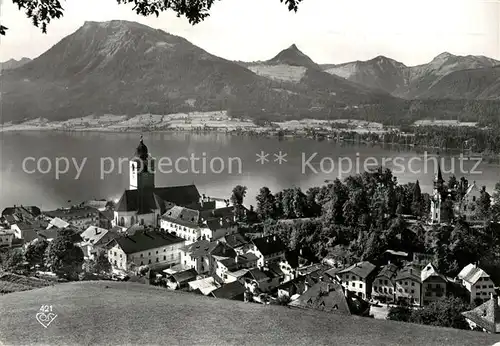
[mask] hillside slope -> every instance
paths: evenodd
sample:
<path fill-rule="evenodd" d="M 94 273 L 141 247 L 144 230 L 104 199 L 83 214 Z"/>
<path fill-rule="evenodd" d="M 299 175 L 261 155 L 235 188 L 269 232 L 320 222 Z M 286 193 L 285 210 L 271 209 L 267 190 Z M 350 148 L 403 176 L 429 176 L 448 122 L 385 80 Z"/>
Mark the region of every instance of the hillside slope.
<path fill-rule="evenodd" d="M 115 114 L 132 116 L 145 113 L 162 114 L 195 111 L 234 110 L 233 115 L 253 115 L 262 111 L 269 115 L 286 116 L 290 114 L 297 114 L 302 116 L 313 109 L 325 110 L 342 109 L 348 104 L 354 106 L 392 101 L 392 97 L 375 92 L 341 78 L 324 73 L 308 58 L 295 47 L 279 54 L 269 64 L 270 68 L 280 68 L 283 64 L 294 63 L 294 68 L 301 69 L 300 78 L 304 81 L 291 87 L 282 85 L 239 64 L 212 55 L 183 38 L 133 22 L 115 20 L 107 22 L 87 22 L 75 32 L 63 39 L 39 57 L 21 67 L 7 71 L 0 77 L 0 87 L 2 107 L 2 122 L 12 121 L 16 122 L 41 117 L 50 120 L 63 120 L 91 115 Z M 306 72 L 314 70 L 314 74 L 323 74 L 319 80 L 312 80 Z"/>
<path fill-rule="evenodd" d="M 174 292 L 138 284 L 110 282 L 82 282 L 66 284 L 20 293 L 14 293 L 0 297 L 0 341 L 7 345 L 31 344 L 112 345 L 138 344 L 191 345 L 364 345 L 492 345 L 500 337 L 476 332 L 447 329 L 354 317 L 339 316 L 332 314 L 216 299 L 184 293 Z M 56 318 L 45 330 L 34 317 L 42 304 L 52 305 Z"/>
<path fill-rule="evenodd" d="M 442 79 L 451 74 L 473 69 L 489 69 L 499 64 L 499 61 L 483 56 L 459 56 L 445 52 L 437 56 L 429 63 L 409 67 L 397 61 L 382 56 L 366 61 L 359 61 L 336 65 L 322 65 L 322 69 L 329 73 L 366 86 L 386 91 L 397 97 L 408 99 L 423 98 L 443 98 L 447 97 L 440 88 L 434 88 Z M 462 79 L 454 87 L 457 92 L 453 98 L 468 99 L 473 93 L 477 99 L 490 99 L 500 95 L 490 90 L 487 97 L 476 90 L 469 90 L 470 83 Z M 472 81 L 472 84 L 477 84 L 482 81 Z"/>
<path fill-rule="evenodd" d="M 461 99 L 467 99 L 500 100 L 500 66 L 495 67 L 465 70 L 453 72 L 446 75 L 434 84 L 424 93 L 419 97 L 424 98 L 438 98 Z"/>
<path fill-rule="evenodd" d="M 9 59 L 10 60 L 4 62 L 0 62 L 0 74 L 2 70 L 7 70 L 17 68 L 31 61 L 31 59 L 24 57 L 20 59 L 21 60 Z"/>

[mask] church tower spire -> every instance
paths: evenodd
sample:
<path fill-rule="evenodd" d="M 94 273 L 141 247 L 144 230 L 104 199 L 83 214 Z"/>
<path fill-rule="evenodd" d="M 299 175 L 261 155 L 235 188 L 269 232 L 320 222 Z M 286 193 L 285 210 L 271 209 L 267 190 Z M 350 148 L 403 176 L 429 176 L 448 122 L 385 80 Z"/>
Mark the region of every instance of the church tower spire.
<path fill-rule="evenodd" d="M 129 173 L 130 179 L 130 190 L 142 190 L 155 187 L 155 177 L 154 173 L 155 167 L 155 162 L 149 153 L 148 147 L 144 143 L 142 134 L 140 138 L 139 144 L 136 149 L 134 157 L 130 161 Z"/>

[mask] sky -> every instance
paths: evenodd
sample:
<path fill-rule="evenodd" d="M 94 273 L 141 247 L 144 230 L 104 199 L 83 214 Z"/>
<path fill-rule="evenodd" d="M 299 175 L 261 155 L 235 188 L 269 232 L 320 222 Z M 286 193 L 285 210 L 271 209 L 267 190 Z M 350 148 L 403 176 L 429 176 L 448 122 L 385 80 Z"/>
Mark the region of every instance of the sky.
<path fill-rule="evenodd" d="M 425 63 L 444 51 L 459 55 L 483 55 L 500 60 L 500 0 L 304 0 L 297 13 L 288 12 L 287 7 L 278 0 L 220 0 L 214 4 L 210 17 L 200 24 L 193 26 L 184 18 L 178 18 L 171 12 L 162 13 L 159 17 L 143 17 L 135 14 L 131 5 L 118 5 L 115 0 L 63 0 L 64 17 L 50 22 L 47 34 L 42 34 L 10 0 L 0 0 L 0 23 L 9 28 L 6 36 L 0 36 L 0 61 L 24 57 L 35 58 L 66 36 L 77 30 L 86 21 L 131 20 L 181 36 L 211 53 L 230 60 L 254 61 L 270 59 L 280 51 L 294 43 L 317 63 L 340 63 L 357 60 L 366 60 L 382 55 L 398 60 L 410 66 Z"/>

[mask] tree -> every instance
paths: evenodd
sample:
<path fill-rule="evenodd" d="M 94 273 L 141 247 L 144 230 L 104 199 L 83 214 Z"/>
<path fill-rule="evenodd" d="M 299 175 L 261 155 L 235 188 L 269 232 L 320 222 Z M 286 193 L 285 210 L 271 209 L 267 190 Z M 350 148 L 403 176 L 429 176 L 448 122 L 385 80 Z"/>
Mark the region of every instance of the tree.
<path fill-rule="evenodd" d="M 43 266 L 44 262 L 44 255 L 47 248 L 49 244 L 47 240 L 39 240 L 37 239 L 29 244 L 26 249 L 25 254 L 26 261 L 32 266 L 38 265 Z"/>
<path fill-rule="evenodd" d="M 468 325 L 464 317 L 461 313 L 470 309 L 469 305 L 465 303 L 459 298 L 452 297 L 448 297 L 431 303 L 420 310 L 413 310 L 409 322 L 435 326 L 462 329 L 469 329 Z"/>
<path fill-rule="evenodd" d="M 275 200 L 274 196 L 271 192 L 268 187 L 262 187 L 259 192 L 256 198 L 257 202 L 257 213 L 262 220 L 266 220 L 275 216 Z"/>
<path fill-rule="evenodd" d="M 477 201 L 477 205 L 476 214 L 477 218 L 481 220 L 485 220 L 489 219 L 490 215 L 491 203 L 491 197 L 489 193 L 487 192 L 485 187 L 483 187 L 481 191 L 481 195 Z"/>
<path fill-rule="evenodd" d="M 135 3 L 133 10 L 139 15 L 147 16 L 154 15 L 159 16 L 160 12 L 164 12 L 170 10 L 177 14 L 178 17 L 184 16 L 190 23 L 194 25 L 199 23 L 209 16 L 209 13 L 215 0 L 199 0 L 195 1 L 175 0 L 117 0 L 117 4 L 126 4 Z M 41 28 L 43 33 L 47 33 L 47 26 L 52 19 L 57 19 L 63 16 L 64 9 L 61 5 L 60 0 L 12 0 L 14 4 L 18 5 L 19 10 L 24 10 L 27 17 L 32 20 L 33 25 Z M 297 12 L 299 3 L 303 0 L 280 0 L 281 3 L 285 3 L 290 11 Z M 4 35 L 8 28 L 4 26 L 0 25 L 0 34 Z"/>
<path fill-rule="evenodd" d="M 247 190 L 247 186 L 238 185 L 233 188 L 232 193 L 230 199 L 234 206 L 235 214 L 237 220 L 241 220 L 243 217 L 243 202 L 246 195 Z"/>
<path fill-rule="evenodd" d="M 19 268 L 23 263 L 25 259 L 22 253 L 16 249 L 9 249 L 4 252 L 0 252 L 0 262 L 2 269 L 7 270 L 14 270 L 19 269 Z"/>
<path fill-rule="evenodd" d="M 46 266 L 56 274 L 70 279 L 74 279 L 78 277 L 78 273 L 82 270 L 82 265 L 84 261 L 84 254 L 80 247 L 73 244 L 71 234 L 67 232 L 59 232 L 55 239 L 50 244 L 47 248 L 46 256 Z"/>
<path fill-rule="evenodd" d="M 394 307 L 390 307 L 389 312 L 387 318 L 388 320 L 404 322 L 409 322 L 410 319 L 412 314 L 412 310 L 410 308 L 407 304 L 404 303 Z"/>
<path fill-rule="evenodd" d="M 107 273 L 111 272 L 111 264 L 105 254 L 105 252 L 99 251 L 95 260 L 91 262 L 90 268 L 89 268 L 92 273 L 98 274 Z"/>
<path fill-rule="evenodd" d="M 411 206 L 411 210 L 414 216 L 419 217 L 420 217 L 424 214 L 424 210 L 423 201 L 421 190 L 419 183 L 418 179 L 414 187 L 412 202 Z"/>

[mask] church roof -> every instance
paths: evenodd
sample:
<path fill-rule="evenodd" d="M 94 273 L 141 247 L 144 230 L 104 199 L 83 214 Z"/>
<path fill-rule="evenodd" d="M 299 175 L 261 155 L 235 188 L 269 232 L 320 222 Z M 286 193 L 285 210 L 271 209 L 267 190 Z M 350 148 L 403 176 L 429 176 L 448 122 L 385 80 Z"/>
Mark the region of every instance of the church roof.
<path fill-rule="evenodd" d="M 113 240 L 121 247 L 121 248 L 126 254 L 130 254 L 139 252 L 151 249 L 174 244 L 184 242 L 184 239 L 171 234 L 154 231 L 138 230 L 134 234 L 118 237 Z"/>
<path fill-rule="evenodd" d="M 200 195 L 195 185 L 187 185 L 185 186 L 179 186 L 163 187 L 140 190 L 125 190 L 117 205 L 116 211 L 121 212 L 136 211 L 140 214 L 145 214 L 149 213 L 153 210 L 159 210 L 163 213 L 174 205 L 185 206 L 189 206 L 199 202 Z"/>

